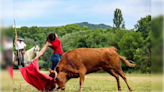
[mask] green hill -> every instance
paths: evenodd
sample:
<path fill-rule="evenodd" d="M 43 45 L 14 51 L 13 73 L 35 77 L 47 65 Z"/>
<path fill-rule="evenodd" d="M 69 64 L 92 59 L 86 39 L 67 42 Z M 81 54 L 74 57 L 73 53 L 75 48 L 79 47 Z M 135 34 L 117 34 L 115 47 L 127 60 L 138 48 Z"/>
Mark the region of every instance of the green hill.
<path fill-rule="evenodd" d="M 81 27 L 83 27 L 84 26 L 89 28 L 90 29 L 95 29 L 96 28 L 100 29 L 113 28 L 111 26 L 103 24 L 92 24 L 87 22 L 84 22 L 80 23 L 74 23 L 77 24 Z"/>
<path fill-rule="evenodd" d="M 103 24 L 93 24 L 86 22 L 83 22 L 79 23 L 73 23 L 79 25 L 81 28 L 84 27 L 84 26 L 90 28 L 88 29 L 93 29 L 97 28 L 100 29 L 104 29 L 102 30 L 109 28 L 113 28 L 111 26 Z M 48 28 L 46 26 L 44 27 L 38 27 L 41 28 L 46 28 L 44 29 Z M 54 28 L 52 27 L 57 27 L 57 26 L 48 26 L 50 27 Z M 59 27 L 61 26 L 58 26 L 58 28 Z"/>

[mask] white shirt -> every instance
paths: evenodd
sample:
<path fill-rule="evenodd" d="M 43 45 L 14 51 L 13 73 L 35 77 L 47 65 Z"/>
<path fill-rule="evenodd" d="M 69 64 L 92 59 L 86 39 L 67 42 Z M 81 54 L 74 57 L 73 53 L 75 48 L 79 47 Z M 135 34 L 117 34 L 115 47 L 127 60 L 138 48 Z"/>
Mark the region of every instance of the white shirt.
<path fill-rule="evenodd" d="M 17 45 L 14 43 L 16 50 L 20 49 L 24 49 L 25 46 L 26 48 L 26 44 L 22 41 L 21 40 L 21 44 L 19 40 L 18 42 L 17 40 L 18 48 Z"/>
<path fill-rule="evenodd" d="M 10 42 L 6 41 L 3 43 L 3 46 L 4 50 L 8 50 L 13 48 L 13 42 L 11 40 Z"/>

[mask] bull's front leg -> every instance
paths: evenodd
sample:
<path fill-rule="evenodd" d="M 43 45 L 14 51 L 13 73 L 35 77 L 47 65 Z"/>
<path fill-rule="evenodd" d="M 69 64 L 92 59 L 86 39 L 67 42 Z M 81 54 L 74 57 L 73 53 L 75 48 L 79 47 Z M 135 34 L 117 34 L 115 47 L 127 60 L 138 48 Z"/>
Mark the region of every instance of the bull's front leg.
<path fill-rule="evenodd" d="M 85 73 L 79 73 L 80 79 L 80 87 L 78 92 L 81 92 L 82 90 L 82 89 L 84 82 Z"/>

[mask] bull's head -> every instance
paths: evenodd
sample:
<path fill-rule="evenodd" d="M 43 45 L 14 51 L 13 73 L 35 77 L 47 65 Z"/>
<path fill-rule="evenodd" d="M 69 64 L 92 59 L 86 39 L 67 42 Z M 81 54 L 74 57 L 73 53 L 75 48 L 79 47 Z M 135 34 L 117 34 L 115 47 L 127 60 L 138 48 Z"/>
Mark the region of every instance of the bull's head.
<path fill-rule="evenodd" d="M 57 88 L 61 88 L 63 91 L 65 88 L 65 83 L 69 80 L 67 78 L 67 74 L 64 72 L 59 72 L 58 70 L 54 71 L 56 70 L 51 70 L 50 68 L 49 72 L 50 72 L 49 76 L 55 79 L 56 79 L 56 81 L 59 87 Z"/>
<path fill-rule="evenodd" d="M 56 79 L 56 81 L 59 87 L 57 88 L 61 88 L 63 91 L 65 88 L 65 84 L 69 79 L 75 77 L 73 78 L 77 78 L 79 75 L 78 71 L 76 70 L 78 70 L 78 66 L 73 62 L 74 61 L 70 59 L 72 58 L 69 58 L 66 54 L 65 58 L 63 55 L 61 60 L 62 61 L 60 61 L 54 70 L 50 70 L 50 75 L 48 75 Z"/>

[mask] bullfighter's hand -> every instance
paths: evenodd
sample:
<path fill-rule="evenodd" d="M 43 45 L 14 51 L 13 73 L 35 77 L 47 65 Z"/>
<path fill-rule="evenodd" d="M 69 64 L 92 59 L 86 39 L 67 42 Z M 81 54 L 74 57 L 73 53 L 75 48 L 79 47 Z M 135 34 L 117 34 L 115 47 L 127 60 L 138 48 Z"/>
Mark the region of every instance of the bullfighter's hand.
<path fill-rule="evenodd" d="M 25 50 L 23 50 L 22 53 L 25 54 Z"/>
<path fill-rule="evenodd" d="M 57 89 L 52 90 L 54 91 L 58 91 L 60 89 L 55 88 Z"/>
<path fill-rule="evenodd" d="M 35 60 L 33 59 L 30 61 L 33 62 Z"/>

